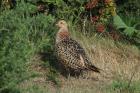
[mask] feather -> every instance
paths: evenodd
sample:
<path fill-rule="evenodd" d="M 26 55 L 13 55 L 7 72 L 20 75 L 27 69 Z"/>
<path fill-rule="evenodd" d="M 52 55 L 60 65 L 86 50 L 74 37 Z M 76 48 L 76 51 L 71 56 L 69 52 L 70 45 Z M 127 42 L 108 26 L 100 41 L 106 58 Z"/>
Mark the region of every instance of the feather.
<path fill-rule="evenodd" d="M 72 39 L 70 36 L 67 26 L 66 22 L 63 20 L 62 20 L 58 22 L 57 26 L 60 28 L 56 36 L 56 50 L 58 59 L 62 61 L 60 61 L 64 66 L 65 67 L 67 68 L 65 69 L 71 68 L 69 69 L 78 70 L 91 70 L 99 73 L 101 71 L 99 71 L 100 69 L 94 66 L 91 61 L 90 61 L 88 56 L 86 55 L 85 51 L 82 47 L 77 41 Z"/>

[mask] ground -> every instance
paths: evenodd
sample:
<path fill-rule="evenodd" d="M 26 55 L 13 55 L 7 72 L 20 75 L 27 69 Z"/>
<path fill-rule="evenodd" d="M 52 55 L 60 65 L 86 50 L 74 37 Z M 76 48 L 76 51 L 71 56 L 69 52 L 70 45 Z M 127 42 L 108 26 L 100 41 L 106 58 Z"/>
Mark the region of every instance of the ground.
<path fill-rule="evenodd" d="M 94 64 L 101 69 L 102 69 L 101 74 L 100 74 L 93 72 L 85 72 L 84 75 L 79 77 L 80 78 L 70 77 L 66 78 L 60 74 L 58 73 L 57 79 L 58 79 L 57 84 L 48 80 L 47 73 L 49 73 L 48 69 L 42 66 L 43 62 L 40 57 L 39 55 L 35 55 L 28 69 L 33 72 L 39 74 L 35 76 L 21 83 L 20 82 L 19 88 L 23 90 L 21 91 L 24 93 L 94 93 L 130 93 L 130 91 L 125 91 L 122 92 L 120 89 L 111 91 L 112 90 L 107 90 L 108 87 L 113 84 L 114 81 L 123 81 L 127 82 L 129 88 L 129 84 L 131 85 L 132 82 L 139 82 L 140 78 L 140 52 L 138 48 L 133 45 L 127 44 L 125 44 L 119 41 L 114 41 L 107 38 L 103 38 L 99 36 L 95 35 L 91 37 L 86 37 L 83 35 L 79 34 L 75 34 L 71 33 L 73 34 L 73 38 L 77 40 L 86 50 L 93 63 Z M 139 93 L 140 91 L 138 90 L 134 90 L 136 91 L 132 93 Z"/>

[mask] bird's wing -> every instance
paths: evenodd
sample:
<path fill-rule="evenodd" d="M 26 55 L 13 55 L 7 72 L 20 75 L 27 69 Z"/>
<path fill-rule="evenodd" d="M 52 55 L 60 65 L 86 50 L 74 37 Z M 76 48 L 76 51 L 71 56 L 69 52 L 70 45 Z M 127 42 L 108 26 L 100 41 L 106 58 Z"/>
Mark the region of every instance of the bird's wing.
<path fill-rule="evenodd" d="M 57 53 L 59 58 L 65 62 L 64 65 L 66 65 L 75 69 L 75 68 L 80 69 L 85 68 L 85 61 L 81 52 L 84 51 L 83 48 L 81 48 L 79 44 L 75 41 L 71 39 L 67 39 L 69 40 L 64 40 L 58 43 L 56 46 Z"/>
<path fill-rule="evenodd" d="M 64 40 L 58 43 L 57 46 L 57 52 L 59 53 L 57 53 L 60 59 L 66 62 L 65 64 L 70 65 L 68 66 L 72 65 L 73 67 L 82 68 L 86 68 L 86 65 L 90 65 L 91 63 L 87 57 L 85 52 L 83 48 L 81 47 L 79 43 L 72 39 L 67 39 L 69 40 Z"/>
<path fill-rule="evenodd" d="M 81 56 L 83 59 L 85 64 L 87 65 L 91 65 L 92 64 L 87 55 L 85 51 L 78 42 L 72 39 L 70 39 L 70 44 L 73 45 L 74 48 L 76 53 L 80 55 L 77 56 Z M 71 42 L 72 42 L 72 43 L 71 44 Z"/>
<path fill-rule="evenodd" d="M 75 49 L 74 52 L 75 53 L 77 54 L 77 58 L 79 58 L 79 64 L 80 62 L 82 66 L 83 65 L 85 67 L 87 68 L 85 69 L 89 69 L 99 73 L 100 71 L 101 70 L 92 64 L 92 63 L 85 52 L 86 51 L 82 48 L 78 42 L 72 39 L 71 39 L 67 42 L 71 45 L 69 46 L 72 47 Z"/>

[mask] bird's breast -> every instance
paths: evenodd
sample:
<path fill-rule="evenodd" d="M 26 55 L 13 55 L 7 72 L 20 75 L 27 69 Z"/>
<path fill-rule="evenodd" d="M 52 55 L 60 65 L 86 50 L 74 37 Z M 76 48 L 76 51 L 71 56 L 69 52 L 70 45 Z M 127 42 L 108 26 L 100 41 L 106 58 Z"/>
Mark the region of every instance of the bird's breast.
<path fill-rule="evenodd" d="M 63 40 L 71 38 L 70 37 L 70 35 L 68 31 L 63 31 L 61 32 L 62 31 L 58 32 L 56 38 L 56 42 L 62 41 Z"/>

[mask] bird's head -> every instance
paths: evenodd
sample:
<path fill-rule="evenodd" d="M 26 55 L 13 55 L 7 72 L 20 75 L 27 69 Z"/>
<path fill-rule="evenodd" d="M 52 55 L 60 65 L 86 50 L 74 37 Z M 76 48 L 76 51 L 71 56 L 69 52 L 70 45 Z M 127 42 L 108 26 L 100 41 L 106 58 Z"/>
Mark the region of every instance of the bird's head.
<path fill-rule="evenodd" d="M 70 37 L 70 35 L 68 30 L 68 26 L 66 22 L 67 21 L 61 20 L 59 21 L 58 21 L 56 25 L 59 29 L 56 35 L 56 42 L 59 42 L 65 39 L 69 39 Z"/>
<path fill-rule="evenodd" d="M 57 22 L 56 26 L 60 28 L 67 28 L 68 25 L 67 24 L 65 20 L 61 20 Z"/>

